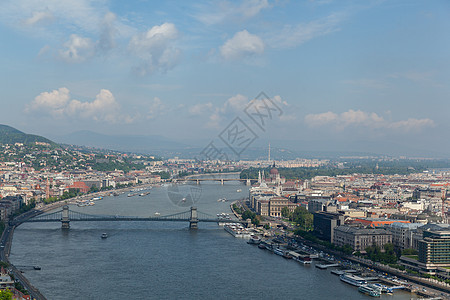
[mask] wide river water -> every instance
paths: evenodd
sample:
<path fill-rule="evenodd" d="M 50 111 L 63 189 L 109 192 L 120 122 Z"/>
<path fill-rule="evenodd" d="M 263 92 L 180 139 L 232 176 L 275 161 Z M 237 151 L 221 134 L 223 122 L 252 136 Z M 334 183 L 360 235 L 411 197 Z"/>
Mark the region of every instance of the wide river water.
<path fill-rule="evenodd" d="M 39 265 L 42 269 L 37 271 L 24 268 L 26 277 L 49 299 L 250 299 L 368 299 L 372 298 L 358 292 L 356 288 L 342 282 L 328 270 L 320 270 L 312 266 L 305 266 L 247 244 L 245 240 L 235 238 L 214 223 L 200 223 L 198 231 L 190 231 L 187 223 L 179 222 L 72 222 L 70 231 L 62 231 L 59 223 L 29 223 L 21 225 L 15 230 L 10 259 L 14 264 L 25 267 Z M 185 185 L 154 187 L 149 195 L 129 197 L 125 194 L 115 197 L 107 197 L 96 202 L 95 206 L 83 207 L 71 206 L 70 209 L 90 214 L 137 216 L 153 216 L 156 212 L 165 215 L 189 210 L 189 206 L 194 202 L 199 211 L 213 215 L 223 212 L 230 213 L 230 202 L 217 202 L 221 198 L 235 200 L 248 196 L 248 187 L 236 182 L 222 184 L 210 182 L 199 185 Z M 410 299 L 412 294 L 396 291 L 393 296 L 382 295 L 381 299 Z M 107 239 L 99 238 L 104 231 L 109 235 Z"/>

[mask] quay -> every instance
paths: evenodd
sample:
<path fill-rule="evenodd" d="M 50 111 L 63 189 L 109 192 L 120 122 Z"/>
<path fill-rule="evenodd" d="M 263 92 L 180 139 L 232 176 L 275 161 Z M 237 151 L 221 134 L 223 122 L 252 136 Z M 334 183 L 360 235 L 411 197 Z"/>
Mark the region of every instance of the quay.
<path fill-rule="evenodd" d="M 337 263 L 336 263 L 334 264 L 316 264 L 315 267 L 321 269 L 328 269 L 326 268 L 337 267 L 341 265 Z"/>

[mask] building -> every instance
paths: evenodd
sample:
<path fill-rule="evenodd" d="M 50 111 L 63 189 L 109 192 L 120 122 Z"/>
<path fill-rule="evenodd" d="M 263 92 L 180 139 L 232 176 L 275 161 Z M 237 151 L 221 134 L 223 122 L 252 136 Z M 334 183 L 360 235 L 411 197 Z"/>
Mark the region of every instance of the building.
<path fill-rule="evenodd" d="M 389 225 L 388 229 L 392 234 L 392 242 L 395 248 L 402 250 L 414 248 L 414 241 L 413 237 L 415 232 L 417 228 L 424 224 L 418 223 L 407 223 L 395 222 Z"/>
<path fill-rule="evenodd" d="M 286 207 L 288 208 L 290 212 L 293 212 L 298 205 L 291 202 L 290 202 L 288 198 L 282 197 L 272 197 L 269 201 L 269 216 L 274 217 L 281 217 L 282 215 L 281 213 L 283 208 Z"/>
<path fill-rule="evenodd" d="M 450 231 L 423 231 L 423 240 L 419 241 L 419 262 L 425 264 L 427 269 L 441 267 L 450 267 Z"/>
<path fill-rule="evenodd" d="M 0 289 L 14 289 L 15 283 L 4 269 L 5 268 L 1 267 L 0 276 Z"/>
<path fill-rule="evenodd" d="M 308 197 L 310 198 L 308 202 L 308 211 L 312 213 L 320 211 L 328 211 L 330 210 L 326 209 L 332 205 L 332 202 L 330 198 L 314 198 Z M 336 211 L 336 209 L 333 210 Z"/>
<path fill-rule="evenodd" d="M 83 182 L 75 182 L 71 185 L 67 186 L 67 189 L 77 189 L 82 193 L 86 193 L 88 192 L 90 188 Z"/>
<path fill-rule="evenodd" d="M 399 220 L 380 218 L 356 218 L 354 223 L 359 223 L 366 227 L 370 227 L 374 228 L 379 227 L 385 227 L 392 224 L 396 222 L 405 223 L 410 223 L 409 221 L 403 220 Z"/>
<path fill-rule="evenodd" d="M 392 233 L 391 233 L 384 229 L 368 228 L 350 226 L 342 225 L 344 226 L 339 226 L 334 229 L 333 243 L 338 246 L 350 245 L 355 251 L 365 251 L 366 248 L 370 246 L 378 246 L 381 248 L 388 243 L 392 243 Z"/>
<path fill-rule="evenodd" d="M 314 218 L 313 222 L 314 226 L 314 234 L 320 238 L 327 241 L 332 242 L 334 235 L 334 230 L 336 227 L 344 224 L 344 216 L 338 213 L 322 212 L 314 212 Z"/>
<path fill-rule="evenodd" d="M 423 238 L 418 243 L 418 256 L 400 256 L 400 264 L 408 268 L 421 273 L 434 274 L 439 274 L 438 277 L 445 273 L 444 277 L 448 276 L 448 269 L 450 266 L 450 231 L 446 230 L 435 231 L 423 230 Z"/>

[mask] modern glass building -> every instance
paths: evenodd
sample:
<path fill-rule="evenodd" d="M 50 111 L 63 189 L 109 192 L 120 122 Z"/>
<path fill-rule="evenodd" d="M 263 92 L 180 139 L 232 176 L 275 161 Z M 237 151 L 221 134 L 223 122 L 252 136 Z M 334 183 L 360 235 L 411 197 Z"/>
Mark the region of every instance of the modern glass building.
<path fill-rule="evenodd" d="M 450 266 L 450 231 L 423 231 L 423 239 L 419 243 L 419 262 L 426 264 L 427 266 L 440 267 L 446 267 Z"/>

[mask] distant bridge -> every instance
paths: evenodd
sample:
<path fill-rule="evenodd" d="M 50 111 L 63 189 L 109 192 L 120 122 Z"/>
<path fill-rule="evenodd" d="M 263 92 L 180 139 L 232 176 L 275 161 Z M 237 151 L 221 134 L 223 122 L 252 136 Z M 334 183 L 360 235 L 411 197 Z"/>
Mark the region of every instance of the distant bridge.
<path fill-rule="evenodd" d="M 62 209 L 62 210 L 47 214 L 43 214 L 24 221 L 25 223 L 42 222 L 61 222 L 62 226 L 62 229 L 69 229 L 71 221 L 77 222 L 78 221 L 152 221 L 189 222 L 189 229 L 198 229 L 198 222 L 224 223 L 226 222 L 241 223 L 249 226 L 249 221 L 231 220 L 214 217 L 208 214 L 198 211 L 196 207 L 191 207 L 189 211 L 163 216 L 145 217 L 139 217 L 112 215 L 92 215 L 70 210 L 66 204 Z"/>
<path fill-rule="evenodd" d="M 257 179 L 249 179 L 231 178 L 185 178 L 181 179 L 173 179 L 173 182 L 188 182 L 188 181 L 192 182 L 196 182 L 196 184 L 200 184 L 201 182 L 208 181 L 219 181 L 222 185 L 226 182 L 234 181 L 238 181 L 246 183 L 246 185 L 250 186 L 253 183 L 251 182 L 256 182 L 259 180 Z"/>

